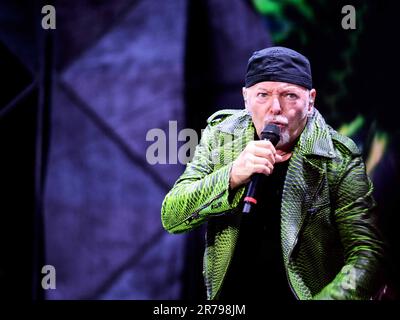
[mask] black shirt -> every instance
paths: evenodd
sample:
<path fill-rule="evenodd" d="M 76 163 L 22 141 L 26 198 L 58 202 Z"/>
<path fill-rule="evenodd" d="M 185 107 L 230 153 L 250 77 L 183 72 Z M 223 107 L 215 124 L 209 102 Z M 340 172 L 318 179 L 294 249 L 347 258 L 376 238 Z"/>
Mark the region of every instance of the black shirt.
<path fill-rule="evenodd" d="M 275 164 L 273 173 L 269 176 L 263 176 L 258 185 L 257 204 L 251 213 L 242 216 L 238 242 L 220 294 L 220 300 L 243 300 L 247 301 L 254 300 L 296 300 L 289 287 L 282 255 L 280 229 L 280 215 L 283 187 L 289 161 Z"/>

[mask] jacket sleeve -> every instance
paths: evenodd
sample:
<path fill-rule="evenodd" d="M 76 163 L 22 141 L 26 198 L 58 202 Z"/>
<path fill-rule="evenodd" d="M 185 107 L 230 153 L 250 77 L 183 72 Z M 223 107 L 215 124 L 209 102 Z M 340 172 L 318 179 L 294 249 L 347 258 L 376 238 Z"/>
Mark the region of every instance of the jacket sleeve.
<path fill-rule="evenodd" d="M 227 213 L 238 206 L 240 200 L 244 192 L 244 187 L 233 190 L 229 190 L 229 179 L 232 162 L 225 164 L 216 163 L 216 160 L 223 161 L 223 155 L 219 156 L 217 160 L 212 157 L 212 151 L 218 148 L 219 144 L 218 139 L 218 132 L 210 123 L 204 131 L 199 144 L 196 148 L 192 161 L 188 163 L 184 172 L 178 179 L 166 196 L 163 202 L 161 210 L 161 218 L 163 226 L 169 233 L 179 233 L 191 230 L 203 223 L 209 218 Z"/>
<path fill-rule="evenodd" d="M 383 255 L 383 241 L 377 226 L 375 209 L 376 205 L 372 195 L 373 189 L 372 184 L 365 171 L 365 167 L 361 157 L 357 156 L 352 159 L 346 167 L 337 188 L 336 200 L 335 219 L 339 234 L 344 250 L 344 266 L 331 283 L 329 284 L 318 294 L 313 298 L 320 300 L 361 300 L 370 299 L 376 292 L 380 283 L 381 278 L 379 272 L 382 265 Z"/>

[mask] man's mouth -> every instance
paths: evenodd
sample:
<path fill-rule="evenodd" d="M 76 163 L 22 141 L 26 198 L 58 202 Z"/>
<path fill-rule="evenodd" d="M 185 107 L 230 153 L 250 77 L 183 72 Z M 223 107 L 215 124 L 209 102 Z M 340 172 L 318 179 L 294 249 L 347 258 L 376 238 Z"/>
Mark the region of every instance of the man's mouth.
<path fill-rule="evenodd" d="M 287 126 L 285 125 L 287 124 L 280 122 L 276 122 L 272 121 L 268 123 L 270 124 L 274 124 L 276 125 L 281 129 Z"/>

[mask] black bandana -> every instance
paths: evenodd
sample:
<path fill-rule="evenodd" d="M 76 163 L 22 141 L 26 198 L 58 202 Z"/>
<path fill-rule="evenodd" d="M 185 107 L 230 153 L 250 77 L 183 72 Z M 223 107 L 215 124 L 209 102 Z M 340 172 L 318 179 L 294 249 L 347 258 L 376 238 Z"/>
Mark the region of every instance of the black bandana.
<path fill-rule="evenodd" d="M 266 81 L 274 81 L 285 82 L 299 85 L 308 89 L 312 89 L 312 81 L 310 64 L 308 59 L 301 54 L 291 49 L 283 47 L 271 47 L 254 52 L 248 62 L 245 80 L 245 86 L 248 88 L 259 82 Z"/>

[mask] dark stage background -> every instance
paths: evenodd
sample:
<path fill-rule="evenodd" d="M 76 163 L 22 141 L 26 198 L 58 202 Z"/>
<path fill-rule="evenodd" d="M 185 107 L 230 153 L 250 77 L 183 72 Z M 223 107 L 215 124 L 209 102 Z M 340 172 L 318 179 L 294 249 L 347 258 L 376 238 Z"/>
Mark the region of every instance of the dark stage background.
<path fill-rule="evenodd" d="M 391 298 L 396 298 L 399 264 L 399 170 L 398 87 L 396 77 L 398 68 L 396 10 L 386 1 L 343 1 L 201 0 L 115 0 L 31 1 L 1 0 L 0 5 L 0 133 L 2 200 L 0 204 L 0 283 L 2 298 L 45 299 L 183 299 L 196 300 L 205 298 L 201 269 L 204 244 L 204 227 L 185 235 L 169 235 L 162 228 L 160 218 L 161 203 L 165 195 L 185 167 L 181 164 L 148 164 L 145 151 L 153 143 L 145 140 L 148 131 L 157 127 L 168 132 L 169 121 L 177 121 L 178 130 L 191 127 L 198 132 L 205 127 L 207 118 L 213 111 L 223 108 L 243 108 L 241 92 L 247 60 L 254 50 L 273 45 L 282 45 L 294 48 L 309 57 L 313 70 L 314 87 L 318 90 L 316 105 L 332 126 L 353 138 L 362 149 L 368 170 L 374 182 L 382 229 L 389 245 L 387 278 Z M 357 11 L 357 29 L 343 30 L 341 7 L 351 3 Z M 52 4 L 56 10 L 56 30 L 45 30 L 41 28 L 42 6 Z M 42 290 L 43 265 L 53 265 L 56 269 L 56 290 Z"/>

